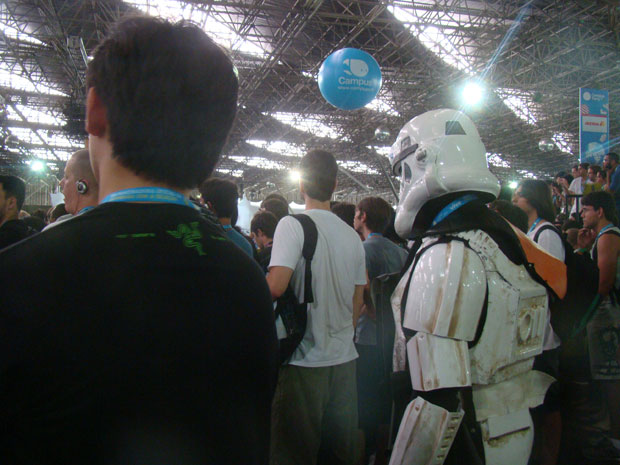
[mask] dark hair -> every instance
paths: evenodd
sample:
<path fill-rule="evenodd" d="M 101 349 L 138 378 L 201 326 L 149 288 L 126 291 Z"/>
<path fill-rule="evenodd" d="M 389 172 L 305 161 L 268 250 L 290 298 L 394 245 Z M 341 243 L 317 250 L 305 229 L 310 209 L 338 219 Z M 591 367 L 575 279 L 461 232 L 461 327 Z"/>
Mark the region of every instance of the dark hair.
<path fill-rule="evenodd" d="M 335 188 L 338 167 L 334 156 L 329 152 L 322 150 L 312 150 L 302 158 L 300 163 L 301 179 L 305 192 L 310 198 L 320 201 L 329 201 Z"/>
<path fill-rule="evenodd" d="M 59 203 L 61 204 L 58 204 L 54 207 L 52 207 L 50 212 L 49 213 L 49 222 L 51 223 L 58 219 L 60 217 L 67 214 L 68 213 L 65 208 L 65 204 L 63 203 Z"/>
<path fill-rule="evenodd" d="M 609 152 L 607 155 L 610 159 L 615 161 L 616 163 L 620 163 L 620 159 L 619 155 L 613 152 Z"/>
<path fill-rule="evenodd" d="M 574 164 L 576 165 L 573 165 L 571 169 L 573 169 L 578 170 L 580 165 L 578 164 Z"/>
<path fill-rule="evenodd" d="M 564 232 L 569 229 L 578 228 L 580 228 L 580 223 L 574 220 L 570 219 L 565 221 L 564 221 L 560 229 Z"/>
<path fill-rule="evenodd" d="M 236 184 L 232 181 L 219 178 L 208 178 L 200 187 L 200 191 L 205 204 L 210 203 L 218 218 L 233 218 L 237 211 L 237 205 L 239 197 Z"/>
<path fill-rule="evenodd" d="M 524 232 L 528 232 L 528 218 L 526 213 L 520 208 L 510 202 L 498 198 L 489 204 L 489 208 L 495 211 L 512 224 Z"/>
<path fill-rule="evenodd" d="M 289 209 L 288 205 L 289 204 L 277 197 L 273 197 L 265 200 L 261 203 L 261 209 L 270 212 L 275 215 L 278 221 L 289 214 Z"/>
<path fill-rule="evenodd" d="M 10 175 L 0 175 L 0 183 L 5 193 L 5 197 L 15 197 L 16 201 L 17 211 L 21 210 L 25 199 L 26 189 L 26 185 L 24 181 L 20 178 L 16 176 Z"/>
<path fill-rule="evenodd" d="M 562 178 L 566 179 L 569 185 L 571 184 L 574 179 L 572 175 L 565 172 L 559 172 L 556 176 L 556 178 Z"/>
<path fill-rule="evenodd" d="M 520 195 L 528 201 L 537 212 L 538 216 L 552 223 L 554 222 L 555 216 L 555 210 L 553 206 L 552 200 L 547 183 L 540 180 L 527 179 L 520 183 L 521 191 Z"/>
<path fill-rule="evenodd" d="M 614 198 L 610 193 L 603 191 L 596 191 L 587 195 L 582 198 L 582 206 L 590 206 L 597 210 L 602 207 L 606 219 L 616 225 L 618 224 L 618 218 Z"/>
<path fill-rule="evenodd" d="M 598 165 L 591 165 L 590 164 L 589 169 L 592 169 L 595 174 L 595 175 L 602 171 L 602 168 Z"/>
<path fill-rule="evenodd" d="M 173 24 L 162 19 L 144 16 L 132 16 L 119 21 L 96 49 L 87 70 L 87 88 L 93 88 L 105 106 L 114 156 L 120 163 L 140 176 L 181 188 L 194 188 L 212 173 L 235 117 L 238 88 L 238 82 L 232 62 L 223 50 L 217 45 L 197 26 L 184 22 Z"/>
<path fill-rule="evenodd" d="M 587 170 L 590 166 L 590 164 L 586 162 L 584 162 L 579 164 L 579 168 L 582 168 Z"/>
<path fill-rule="evenodd" d="M 360 212 L 366 214 L 366 226 L 370 231 L 382 233 L 386 228 L 393 212 L 393 210 L 389 203 L 379 197 L 367 197 L 358 202 L 356 209 Z"/>
<path fill-rule="evenodd" d="M 282 194 L 276 193 L 269 193 L 263 200 L 263 202 L 273 199 L 277 199 L 287 204 L 288 206 L 288 202 L 287 200 Z M 261 207 L 262 209 L 262 204 Z"/>
<path fill-rule="evenodd" d="M 352 203 L 342 202 L 336 202 L 330 209 L 332 213 L 333 213 L 346 223 L 353 228 L 354 227 L 355 207 Z"/>
<path fill-rule="evenodd" d="M 272 213 L 268 211 L 263 211 L 261 212 L 257 212 L 251 220 L 250 231 L 255 234 L 257 233 L 259 229 L 269 238 L 273 238 L 278 221 L 278 218 Z"/>

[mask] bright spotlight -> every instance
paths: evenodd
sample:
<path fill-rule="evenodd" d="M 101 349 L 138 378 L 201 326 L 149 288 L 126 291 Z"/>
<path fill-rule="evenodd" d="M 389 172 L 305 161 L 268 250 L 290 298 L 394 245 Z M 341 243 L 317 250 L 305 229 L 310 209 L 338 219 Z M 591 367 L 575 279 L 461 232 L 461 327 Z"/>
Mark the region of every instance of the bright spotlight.
<path fill-rule="evenodd" d="M 289 175 L 291 180 L 295 182 L 298 182 L 301 176 L 300 172 L 296 170 L 292 170 Z"/>
<path fill-rule="evenodd" d="M 509 186 L 512 190 L 513 189 L 517 188 L 518 184 L 519 183 L 515 181 L 511 181 L 509 184 Z"/>
<path fill-rule="evenodd" d="M 482 99 L 483 94 L 483 90 L 482 86 L 475 82 L 471 82 L 466 84 L 462 92 L 462 96 L 465 103 L 469 105 L 475 105 L 479 103 Z"/>
<path fill-rule="evenodd" d="M 37 160 L 33 160 L 30 165 L 30 169 L 35 172 L 40 172 L 44 170 L 46 165 L 45 164 L 44 162 Z"/>

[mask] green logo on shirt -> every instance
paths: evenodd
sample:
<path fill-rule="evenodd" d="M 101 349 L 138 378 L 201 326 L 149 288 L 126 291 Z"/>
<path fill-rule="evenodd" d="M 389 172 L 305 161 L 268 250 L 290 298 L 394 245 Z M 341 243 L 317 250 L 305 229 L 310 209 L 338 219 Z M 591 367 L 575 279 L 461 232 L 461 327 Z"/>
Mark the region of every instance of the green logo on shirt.
<path fill-rule="evenodd" d="M 176 231 L 167 231 L 167 233 L 174 237 L 178 239 L 182 239 L 183 245 L 189 248 L 195 248 L 199 255 L 206 255 L 202 248 L 202 245 L 198 240 L 202 239 L 202 235 L 198 227 L 198 222 L 193 222 L 188 225 L 184 224 L 179 224 Z"/>

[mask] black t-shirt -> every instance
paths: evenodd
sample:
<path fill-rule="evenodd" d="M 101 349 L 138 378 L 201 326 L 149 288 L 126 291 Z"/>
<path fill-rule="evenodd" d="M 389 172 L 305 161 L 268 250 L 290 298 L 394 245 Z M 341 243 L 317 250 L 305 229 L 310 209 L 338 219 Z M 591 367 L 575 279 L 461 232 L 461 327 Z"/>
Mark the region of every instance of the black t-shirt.
<path fill-rule="evenodd" d="M 277 343 L 270 294 L 260 266 L 222 235 L 219 229 L 188 207 L 165 204 L 107 203 L 0 253 L 0 463 L 13 464 L 249 464 L 268 463 L 270 409 L 277 376 Z"/>
<path fill-rule="evenodd" d="M 36 231 L 21 220 L 9 220 L 0 227 L 0 250 L 24 239 L 36 233 Z"/>

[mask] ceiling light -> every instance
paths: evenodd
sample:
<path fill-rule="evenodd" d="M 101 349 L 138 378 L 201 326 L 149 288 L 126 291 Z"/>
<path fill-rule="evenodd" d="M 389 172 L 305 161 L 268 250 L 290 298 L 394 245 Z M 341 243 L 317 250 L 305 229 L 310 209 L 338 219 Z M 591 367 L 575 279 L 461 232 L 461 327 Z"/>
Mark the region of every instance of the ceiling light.
<path fill-rule="evenodd" d="M 40 172 L 44 170 L 46 166 L 45 163 L 39 160 L 35 160 L 30 163 L 30 169 L 35 172 Z"/>
<path fill-rule="evenodd" d="M 462 93 L 462 97 L 464 101 L 467 105 L 474 105 L 478 104 L 482 100 L 483 94 L 483 89 L 481 85 L 477 83 L 473 82 L 469 82 L 464 86 Z"/>
<path fill-rule="evenodd" d="M 509 183 L 509 187 L 512 189 L 513 189 L 517 188 L 518 184 L 518 182 L 516 181 L 512 181 Z"/>
<path fill-rule="evenodd" d="M 300 180 L 301 176 L 300 172 L 296 170 L 292 170 L 289 175 L 290 179 L 295 182 L 297 182 Z"/>

